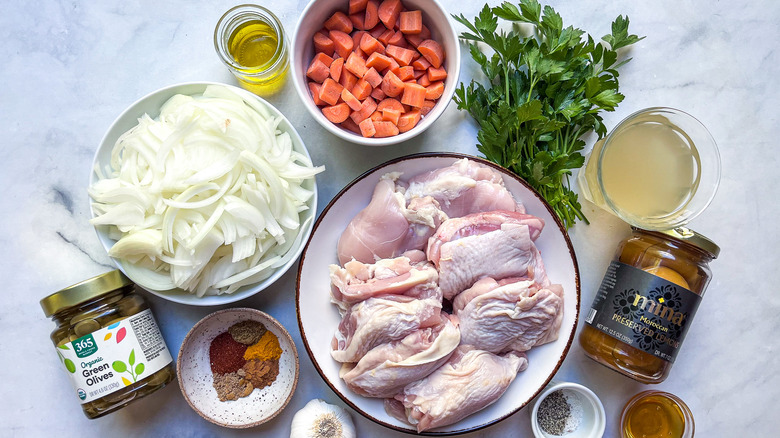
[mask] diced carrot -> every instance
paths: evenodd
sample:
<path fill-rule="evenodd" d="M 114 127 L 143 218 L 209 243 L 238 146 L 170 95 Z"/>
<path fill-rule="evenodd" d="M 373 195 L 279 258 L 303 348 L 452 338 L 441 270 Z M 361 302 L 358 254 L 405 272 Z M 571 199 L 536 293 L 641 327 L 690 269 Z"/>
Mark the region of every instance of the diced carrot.
<path fill-rule="evenodd" d="M 357 31 L 352 34 L 353 44 L 353 49 L 355 50 L 359 49 L 360 43 L 362 39 L 363 35 L 367 34 L 366 33 L 365 31 Z"/>
<path fill-rule="evenodd" d="M 349 117 L 350 113 L 350 107 L 345 103 L 340 103 L 335 105 L 326 107 L 322 109 L 323 115 L 330 121 L 334 123 L 340 123 L 344 121 Z"/>
<path fill-rule="evenodd" d="M 359 78 L 363 77 L 367 70 L 366 63 L 359 55 L 353 52 L 349 56 L 344 66 L 345 68 L 354 74 Z"/>
<path fill-rule="evenodd" d="M 414 70 L 412 66 L 408 65 L 409 66 L 404 66 L 399 68 L 399 73 L 396 75 L 403 81 L 407 81 L 411 79 L 414 79 Z"/>
<path fill-rule="evenodd" d="M 325 34 L 321 32 L 315 32 L 313 39 L 315 50 L 317 52 L 321 52 L 326 54 L 332 56 L 335 50 L 334 42 Z"/>
<path fill-rule="evenodd" d="M 425 74 L 423 75 L 417 79 L 418 84 L 425 87 L 429 86 L 431 83 L 431 81 L 429 79 L 427 74 Z"/>
<path fill-rule="evenodd" d="M 401 113 L 405 112 L 405 109 L 403 105 L 400 101 L 394 98 L 386 98 L 378 103 L 377 108 L 378 111 L 383 111 L 389 109 L 397 111 Z"/>
<path fill-rule="evenodd" d="M 384 23 L 387 28 L 392 29 L 395 25 L 403 7 L 401 0 L 383 0 L 378 9 L 378 15 L 380 20 Z"/>
<path fill-rule="evenodd" d="M 382 44 L 386 45 L 388 44 L 390 39 L 396 34 L 393 30 L 386 29 L 383 25 L 381 26 L 385 29 L 384 31 L 380 36 L 376 37 Z"/>
<path fill-rule="evenodd" d="M 388 45 L 392 45 L 397 46 L 403 48 L 408 48 L 408 45 L 404 36 L 400 31 L 398 31 L 394 33 L 394 34 L 388 41 Z"/>
<path fill-rule="evenodd" d="M 420 10 L 415 10 L 413 11 L 402 11 L 400 14 L 399 30 L 405 34 L 419 34 L 422 30 L 422 14 Z"/>
<path fill-rule="evenodd" d="M 375 111 L 377 106 L 375 101 L 370 97 L 369 97 L 364 100 L 360 110 L 353 112 L 350 116 L 355 123 L 359 123 L 366 119 L 368 119 L 370 116 Z"/>
<path fill-rule="evenodd" d="M 374 68 L 378 71 L 381 71 L 391 66 L 391 59 L 385 55 L 381 54 L 375 52 L 370 55 L 365 64 L 367 68 Z"/>
<path fill-rule="evenodd" d="M 386 55 L 387 55 L 394 59 L 402 66 L 410 65 L 412 61 L 413 55 L 413 51 L 396 45 L 388 44 L 385 50 Z"/>
<path fill-rule="evenodd" d="M 375 131 L 375 137 L 380 138 L 389 137 L 394 136 L 399 134 L 399 129 L 396 125 L 389 121 L 380 120 L 382 121 L 374 121 L 373 123 Z"/>
<path fill-rule="evenodd" d="M 330 68 L 321 61 L 317 59 L 314 59 L 311 64 L 307 71 L 306 75 L 314 81 L 322 83 L 330 74 Z"/>
<path fill-rule="evenodd" d="M 373 88 L 380 86 L 382 81 L 382 76 L 377 72 L 375 68 L 372 67 L 367 70 L 363 77 L 371 86 Z"/>
<path fill-rule="evenodd" d="M 445 57 L 444 51 L 441 45 L 437 42 L 433 40 L 429 39 L 419 44 L 417 48 L 420 53 L 431 63 L 434 68 L 440 68 Z"/>
<path fill-rule="evenodd" d="M 341 75 L 339 83 L 344 87 L 351 91 L 358 79 L 357 77 L 347 70 L 343 68 Z"/>
<path fill-rule="evenodd" d="M 447 74 L 446 69 L 443 67 L 438 68 L 430 67 L 427 72 L 428 79 L 432 82 L 441 81 L 447 78 Z"/>
<path fill-rule="evenodd" d="M 344 58 L 337 58 L 330 64 L 330 75 L 334 81 L 338 82 L 341 74 L 344 63 Z"/>
<path fill-rule="evenodd" d="M 386 109 L 382 111 L 382 114 L 383 120 L 392 122 L 393 124 L 397 125 L 399 119 L 402 112 L 399 111 L 395 109 L 390 108 L 386 108 Z"/>
<path fill-rule="evenodd" d="M 397 74 L 398 70 L 400 67 L 399 63 L 394 59 L 391 56 L 390 60 L 390 64 L 389 69 L 395 73 Z"/>
<path fill-rule="evenodd" d="M 404 82 L 399 79 L 391 70 L 384 77 L 381 87 L 382 91 L 388 96 L 393 97 L 400 95 L 404 90 Z"/>
<path fill-rule="evenodd" d="M 349 18 L 353 25 L 353 28 L 359 30 L 365 30 L 364 21 L 364 14 L 360 13 L 354 13 L 356 14 L 351 14 L 350 13 Z"/>
<path fill-rule="evenodd" d="M 348 34 L 352 32 L 353 28 L 353 24 L 347 15 L 340 11 L 336 11 L 329 19 L 325 21 L 324 25 L 326 29 L 331 30 L 338 30 Z"/>
<path fill-rule="evenodd" d="M 368 0 L 349 0 L 349 13 L 350 15 L 363 11 L 366 7 Z"/>
<path fill-rule="evenodd" d="M 322 62 L 327 66 L 329 67 L 333 61 L 334 58 L 324 53 L 318 53 L 314 56 L 313 60 L 318 60 Z"/>
<path fill-rule="evenodd" d="M 374 126 L 374 122 L 369 118 L 367 118 L 359 123 L 359 128 L 363 137 L 373 137 L 376 132 Z"/>
<path fill-rule="evenodd" d="M 413 70 L 413 75 L 415 79 L 419 79 L 421 77 L 425 75 L 427 75 L 427 71 L 423 70 Z"/>
<path fill-rule="evenodd" d="M 377 111 L 376 111 L 369 117 L 372 121 L 376 122 L 379 121 L 383 121 L 383 116 L 381 112 Z"/>
<path fill-rule="evenodd" d="M 398 127 L 400 134 L 408 131 L 415 127 L 421 118 L 421 114 L 419 110 L 415 109 L 415 110 L 410 111 L 403 114 L 399 117 Z"/>
<path fill-rule="evenodd" d="M 415 47 L 418 47 L 420 43 L 426 40 L 431 38 L 431 33 L 429 29 L 424 25 L 422 25 L 422 31 L 418 34 L 412 34 L 406 35 L 406 39 L 409 44 Z"/>
<path fill-rule="evenodd" d="M 426 88 L 425 99 L 428 100 L 435 100 L 439 99 L 442 95 L 444 91 L 444 83 L 441 81 L 432 82 L 429 86 L 425 87 Z"/>
<path fill-rule="evenodd" d="M 322 101 L 319 97 L 319 93 L 321 88 L 321 84 L 316 82 L 308 82 L 308 87 L 313 100 L 315 105 L 319 106 L 326 105 L 326 103 Z"/>
<path fill-rule="evenodd" d="M 414 82 L 415 83 L 405 83 L 404 88 L 403 95 L 400 101 L 404 104 L 419 108 L 423 105 L 426 95 L 426 88 Z"/>
<path fill-rule="evenodd" d="M 424 39 L 422 40 L 431 39 L 431 33 L 428 27 L 423 24 L 422 27 L 421 34 L 420 32 L 419 36 Z"/>
<path fill-rule="evenodd" d="M 352 51 L 354 46 L 352 37 L 344 32 L 337 30 L 330 30 L 329 33 L 329 38 L 334 42 L 335 52 L 339 54 L 342 58 L 347 59 L 349 55 Z"/>
<path fill-rule="evenodd" d="M 335 105 L 338 103 L 343 87 L 342 85 L 336 82 L 331 78 L 327 78 L 323 83 L 319 95 L 320 99 L 330 105 Z"/>
<path fill-rule="evenodd" d="M 384 45 L 368 33 L 364 33 L 361 40 L 360 44 L 360 48 L 366 55 L 370 56 L 371 54 L 376 52 L 384 54 L 385 49 Z"/>
<path fill-rule="evenodd" d="M 416 50 L 412 50 L 413 54 L 412 60 L 413 59 L 412 63 L 418 59 L 422 58 L 422 55 Z"/>
<path fill-rule="evenodd" d="M 436 102 L 431 100 L 425 100 L 422 107 L 420 109 L 421 114 L 424 116 L 428 114 L 433 108 L 435 106 Z"/>
<path fill-rule="evenodd" d="M 360 100 L 363 100 L 370 96 L 373 89 L 369 83 L 364 79 L 360 77 L 352 89 L 352 92 L 355 97 Z"/>
<path fill-rule="evenodd" d="M 421 57 L 414 61 L 413 61 L 412 65 L 415 70 L 427 70 L 432 65 L 423 57 Z"/>
<path fill-rule="evenodd" d="M 368 29 L 370 28 L 374 28 L 379 22 L 378 8 L 379 6 L 378 0 L 368 0 L 365 10 L 365 14 L 364 27 Z"/>
<path fill-rule="evenodd" d="M 382 91 L 381 87 L 377 87 L 376 89 L 375 87 L 371 94 L 371 97 L 377 100 L 381 100 L 385 98 L 386 96 L 384 92 Z"/>
<path fill-rule="evenodd" d="M 361 132 L 358 125 L 350 118 L 348 117 L 345 121 L 340 124 L 342 127 L 346 129 L 359 135 L 361 135 Z"/>
<path fill-rule="evenodd" d="M 382 23 L 378 24 L 373 28 L 367 31 L 373 36 L 373 37 L 379 39 L 381 35 L 389 31 L 384 27 Z"/>
<path fill-rule="evenodd" d="M 350 91 L 343 87 L 341 94 L 341 98 L 352 110 L 356 111 L 361 108 L 362 104 Z"/>

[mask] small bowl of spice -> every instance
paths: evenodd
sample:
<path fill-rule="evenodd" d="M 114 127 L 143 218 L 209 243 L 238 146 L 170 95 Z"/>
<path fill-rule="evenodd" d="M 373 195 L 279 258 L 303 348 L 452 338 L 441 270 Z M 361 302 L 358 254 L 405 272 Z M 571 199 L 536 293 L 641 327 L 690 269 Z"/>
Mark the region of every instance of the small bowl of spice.
<path fill-rule="evenodd" d="M 181 390 L 189 405 L 205 419 L 220 426 L 232 428 L 247 428 L 262 424 L 273 418 L 285 408 L 291 398 L 297 384 L 299 369 L 298 355 L 293 341 L 286 329 L 277 321 L 266 313 L 251 308 L 237 308 L 218 311 L 203 318 L 192 328 L 183 341 L 177 360 L 178 377 Z"/>
<path fill-rule="evenodd" d="M 557 437 L 576 438 L 599 438 L 603 436 L 606 424 L 605 410 L 600 400 L 593 391 L 579 384 L 568 382 L 561 383 L 551 382 L 539 396 L 535 399 L 531 414 L 531 421 L 533 433 L 536 438 L 553 438 Z"/>

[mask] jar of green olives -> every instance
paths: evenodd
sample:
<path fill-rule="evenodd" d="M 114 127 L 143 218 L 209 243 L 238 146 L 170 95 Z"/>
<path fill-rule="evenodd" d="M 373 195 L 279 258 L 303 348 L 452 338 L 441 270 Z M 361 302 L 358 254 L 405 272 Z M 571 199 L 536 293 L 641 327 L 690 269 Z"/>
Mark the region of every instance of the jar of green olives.
<path fill-rule="evenodd" d="M 90 419 L 99 417 L 122 408 L 132 402 L 160 389 L 176 377 L 171 355 L 148 305 L 143 297 L 134 292 L 135 285 L 117 269 L 63 289 L 42 299 L 40 304 L 46 316 L 51 318 L 58 325 L 51 335 L 61 365 L 67 372 L 85 414 Z"/>

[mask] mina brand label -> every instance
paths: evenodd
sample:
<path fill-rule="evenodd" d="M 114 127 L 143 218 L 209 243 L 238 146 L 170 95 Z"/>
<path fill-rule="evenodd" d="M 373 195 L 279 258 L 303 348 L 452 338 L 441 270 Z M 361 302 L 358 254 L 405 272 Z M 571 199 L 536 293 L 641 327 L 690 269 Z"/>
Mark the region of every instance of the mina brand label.
<path fill-rule="evenodd" d="M 586 323 L 616 339 L 655 356 L 670 362 L 674 361 L 702 297 L 687 289 L 635 267 L 614 261 L 609 266 L 586 319 Z"/>

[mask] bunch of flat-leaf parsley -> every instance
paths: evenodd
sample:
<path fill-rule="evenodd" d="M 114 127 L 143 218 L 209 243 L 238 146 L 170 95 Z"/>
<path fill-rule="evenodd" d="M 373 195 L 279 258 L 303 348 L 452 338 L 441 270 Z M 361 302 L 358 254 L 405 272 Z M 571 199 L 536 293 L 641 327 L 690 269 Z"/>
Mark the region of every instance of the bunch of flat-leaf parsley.
<path fill-rule="evenodd" d="M 469 42 L 471 56 L 481 67 L 489 82 L 488 88 L 473 80 L 466 88 L 462 83 L 456 91 L 454 99 L 459 109 L 467 110 L 479 125 L 477 149 L 488 159 L 513 171 L 541 193 L 568 228 L 578 219 L 586 221 L 576 195 L 569 187 L 570 170 L 583 166 L 584 158 L 580 151 L 586 146 L 582 136 L 594 130 L 600 139 L 607 133 L 599 111 L 613 111 L 624 96 L 618 92 L 618 68 L 631 59 L 617 63 L 617 50 L 643 39 L 628 33 L 629 20 L 620 16 L 612 23 L 612 32 L 597 43 L 582 30 L 570 26 L 564 28 L 560 15 L 550 6 L 541 7 L 537 0 L 520 0 L 519 7 L 507 2 L 493 9 L 486 5 L 472 23 L 462 15 L 453 17 L 469 29 L 460 36 Z M 513 22 L 512 30 L 498 30 L 498 18 Z M 482 43 L 492 49 L 493 55 L 486 55 L 478 43 Z M 533 30 L 530 34 L 523 33 L 522 23 L 530 24 Z"/>

